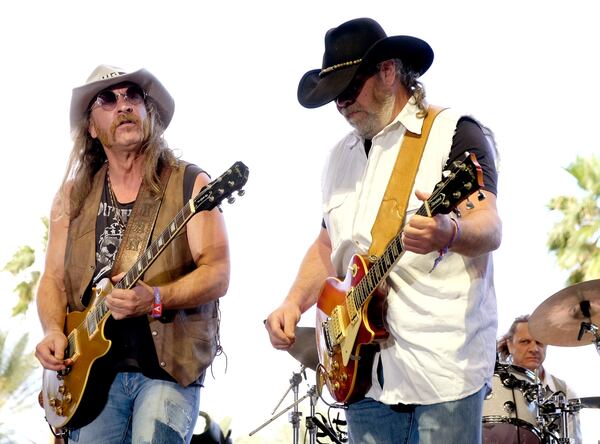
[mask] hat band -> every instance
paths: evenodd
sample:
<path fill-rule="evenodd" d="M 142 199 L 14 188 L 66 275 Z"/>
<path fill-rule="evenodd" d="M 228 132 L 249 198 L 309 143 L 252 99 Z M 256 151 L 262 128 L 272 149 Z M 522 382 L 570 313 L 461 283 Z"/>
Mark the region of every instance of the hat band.
<path fill-rule="evenodd" d="M 338 69 L 358 64 L 362 62 L 362 58 L 351 61 L 333 65 L 329 67 L 322 69 L 319 73 L 319 77 L 323 77 L 324 75 L 334 71 Z"/>

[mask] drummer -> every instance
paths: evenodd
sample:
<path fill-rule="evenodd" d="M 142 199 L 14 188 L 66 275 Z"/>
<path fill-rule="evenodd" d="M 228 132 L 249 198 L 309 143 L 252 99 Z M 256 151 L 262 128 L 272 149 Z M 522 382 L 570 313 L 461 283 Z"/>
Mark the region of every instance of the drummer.
<path fill-rule="evenodd" d="M 500 361 L 527 369 L 537 374 L 542 386 L 553 393 L 562 391 L 569 400 L 577 397 L 564 381 L 546 371 L 542 365 L 546 356 L 547 346 L 536 340 L 530 334 L 528 325 L 529 315 L 524 315 L 516 318 L 511 325 L 507 333 L 500 338 L 497 343 L 497 349 Z M 569 415 L 569 434 L 573 441 L 578 444 L 582 443 L 581 430 L 578 414 Z"/>

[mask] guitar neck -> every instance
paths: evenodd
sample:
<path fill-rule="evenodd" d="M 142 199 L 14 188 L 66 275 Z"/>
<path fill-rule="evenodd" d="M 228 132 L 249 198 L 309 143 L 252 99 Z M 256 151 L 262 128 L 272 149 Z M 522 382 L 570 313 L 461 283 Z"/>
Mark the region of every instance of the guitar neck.
<path fill-rule="evenodd" d="M 404 251 L 403 246 L 401 241 L 402 231 L 391 240 L 382 254 L 371 266 L 368 271 L 359 283 L 353 290 L 352 295 L 354 299 L 356 307 L 361 307 L 368 299 L 373 292 L 384 280 L 401 257 Z M 417 210 L 416 214 L 423 216 L 431 216 L 431 208 L 433 205 L 437 206 L 436 202 L 430 202 L 431 198 Z"/>
<path fill-rule="evenodd" d="M 115 286 L 115 288 L 124 289 L 130 289 L 137 283 L 145 272 L 154 262 L 160 254 L 168 245 L 172 240 L 187 223 L 196 212 L 194 201 L 192 198 L 177 214 L 171 222 L 140 256 L 136 262 L 119 282 Z"/>

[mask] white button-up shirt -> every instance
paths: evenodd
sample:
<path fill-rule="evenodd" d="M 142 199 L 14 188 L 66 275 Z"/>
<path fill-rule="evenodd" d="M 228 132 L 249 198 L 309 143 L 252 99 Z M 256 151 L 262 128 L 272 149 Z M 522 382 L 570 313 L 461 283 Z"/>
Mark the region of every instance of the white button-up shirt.
<path fill-rule="evenodd" d="M 460 399 L 474 393 L 491 380 L 494 370 L 497 317 L 491 254 L 470 258 L 449 252 L 434 271 L 430 272 L 437 253 L 421 255 L 405 251 L 387 279 L 389 285 L 387 321 L 390 338 L 381 345 L 384 385 L 380 387 L 375 372 L 378 360 L 374 362 L 372 387 L 366 395 L 387 404 L 429 404 Z M 406 129 L 420 135 L 423 121 L 417 114 L 417 107 L 410 101 L 394 121 L 373 138 L 368 159 L 365 153 L 362 139 L 353 131 L 334 147 L 324 171 L 322 184 L 324 218 L 332 244 L 332 261 L 339 276 L 344 276 L 353 254 L 366 255 L 371 243 L 371 231 Z M 450 110 L 443 110 L 436 119 L 430 133 L 407 208 L 407 219 L 423 204 L 414 196 L 414 189 L 430 192 L 442 178 L 442 171 L 448 158 L 456 125 L 460 115 Z"/>

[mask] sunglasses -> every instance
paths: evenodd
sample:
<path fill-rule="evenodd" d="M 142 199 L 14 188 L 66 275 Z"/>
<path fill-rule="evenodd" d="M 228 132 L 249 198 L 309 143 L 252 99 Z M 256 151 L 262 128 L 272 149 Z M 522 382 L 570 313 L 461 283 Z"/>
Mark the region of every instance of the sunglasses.
<path fill-rule="evenodd" d="M 354 80 L 350 83 L 342 93 L 337 96 L 335 100 L 339 103 L 344 102 L 354 102 L 361 92 L 367 80 L 379 71 L 374 69 L 357 75 Z"/>
<path fill-rule="evenodd" d="M 142 88 L 137 85 L 131 85 L 126 89 L 125 93 L 117 93 L 111 90 L 104 90 L 99 93 L 94 100 L 90 110 L 94 108 L 97 105 L 107 111 L 114 110 L 118 102 L 119 96 L 122 96 L 124 101 L 129 104 L 135 106 L 144 102 L 146 98 L 147 94 Z"/>

